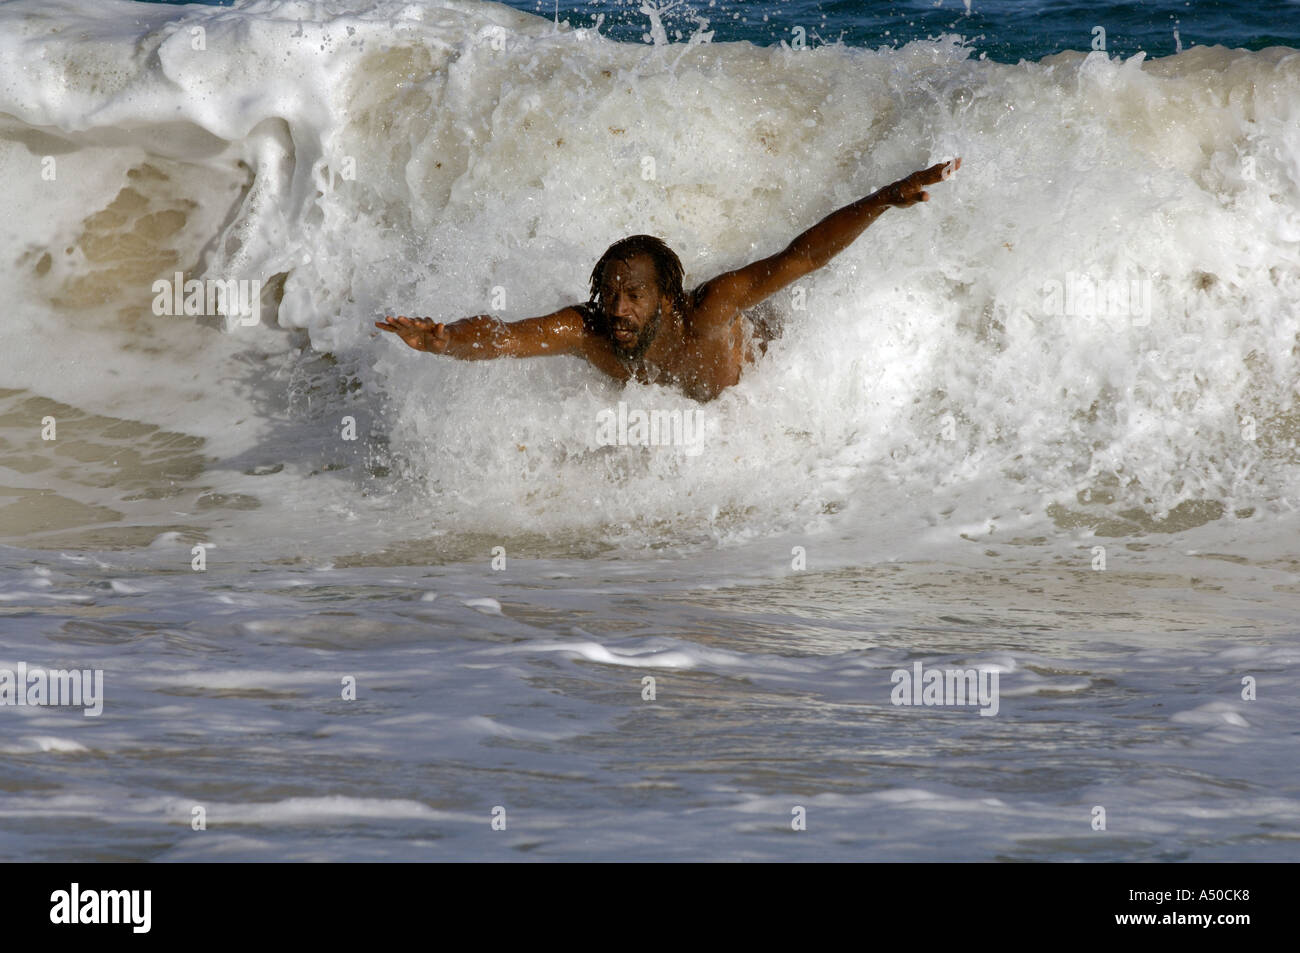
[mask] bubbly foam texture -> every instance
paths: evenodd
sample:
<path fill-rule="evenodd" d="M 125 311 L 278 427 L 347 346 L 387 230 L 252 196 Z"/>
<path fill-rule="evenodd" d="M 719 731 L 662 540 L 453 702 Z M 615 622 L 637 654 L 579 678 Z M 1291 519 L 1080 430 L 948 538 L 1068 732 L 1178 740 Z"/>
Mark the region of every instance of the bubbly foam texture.
<path fill-rule="evenodd" d="M 1131 536 L 1293 514 L 1297 462 L 1297 332 L 1300 328 L 1300 56 L 1205 47 L 1155 61 L 1069 53 L 1016 67 L 980 60 L 955 36 L 892 50 L 758 48 L 746 43 L 623 44 L 491 4 L 264 0 L 216 9 L 17 0 L 0 8 L 0 162 L 16 204 L 0 234 L 5 292 L 24 304 L 5 321 L 5 377 L 17 387 L 94 412 L 184 428 L 223 461 L 212 493 L 261 496 L 258 514 L 230 514 L 231 538 L 256 525 L 293 537 L 291 513 L 309 505 L 351 534 L 327 551 L 365 546 L 365 535 L 534 534 L 690 545 L 817 529 L 908 537 L 921 510 L 945 542 L 998 520 L 1028 537 L 1049 527 Z M 832 264 L 771 302 L 786 331 L 738 386 L 702 407 L 664 388 L 614 385 L 574 359 L 462 363 L 415 353 L 371 326 L 383 313 L 526 318 L 584 299 L 593 260 L 618 237 L 657 233 L 681 254 L 690 284 L 775 251 L 823 215 L 911 171 L 958 154 L 965 165 L 922 206 L 888 212 Z M 179 271 L 190 277 L 259 279 L 265 287 L 263 323 L 303 332 L 342 369 L 351 404 L 325 394 L 300 401 L 286 424 L 284 378 L 315 368 L 290 335 L 150 312 L 151 282 Z M 703 412 L 703 448 L 600 446 L 597 415 L 622 400 L 632 409 Z M 358 464 L 330 483 L 307 478 L 338 445 L 339 413 L 358 415 L 363 439 L 387 445 L 393 477 L 368 476 Z M 40 177 L 44 156 L 58 164 L 54 182 Z"/>

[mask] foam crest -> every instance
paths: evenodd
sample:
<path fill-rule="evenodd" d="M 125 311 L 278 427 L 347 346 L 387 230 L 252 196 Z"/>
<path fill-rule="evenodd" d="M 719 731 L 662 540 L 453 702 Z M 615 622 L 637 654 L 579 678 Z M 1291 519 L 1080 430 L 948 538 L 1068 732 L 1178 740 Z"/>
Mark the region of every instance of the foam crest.
<path fill-rule="evenodd" d="M 1297 461 L 1295 342 L 1300 325 L 1300 96 L 1300 56 L 1199 48 L 1160 60 L 1068 54 L 1013 66 L 975 59 L 957 36 L 891 50 L 758 48 L 746 43 L 626 44 L 486 3 L 250 2 L 235 8 L 164 10 L 111 0 L 100 5 L 84 30 L 50 30 L 89 16 L 78 4 L 17 1 L 0 10 L 0 113 L 7 114 L 0 164 L 16 182 L 19 213 L 0 245 L 14 269 L 5 284 L 33 307 L 14 326 L 92 327 L 130 362 L 157 273 L 262 281 L 264 312 L 346 367 L 398 469 L 421 493 L 403 518 L 453 532 L 591 532 L 649 540 L 669 529 L 686 542 L 822 527 L 848 509 L 860 530 L 889 515 L 879 489 L 914 484 L 980 508 L 1046 510 L 1058 528 L 1158 532 L 1288 509 Z M 912 170 L 956 154 L 965 166 L 923 206 L 889 212 L 828 267 L 771 303 L 786 332 L 740 385 L 704 407 L 704 447 L 605 447 L 595 438 L 599 414 L 618 405 L 682 413 L 698 406 L 660 387 L 616 387 L 573 359 L 460 363 L 415 354 L 370 326 L 384 312 L 452 318 L 498 309 L 513 320 L 582 300 L 598 252 L 627 233 L 657 233 L 679 251 L 693 283 L 776 250 L 828 212 Z M 204 358 L 178 341 L 153 359 L 160 395 L 182 391 Z M 56 345 L 25 340 L 14 381 L 33 387 L 60 357 Z M 247 400 L 263 425 L 278 413 L 254 382 Z M 70 174 L 42 184 L 32 170 L 49 154 Z M 40 391 L 55 400 L 97 385 L 86 377 Z"/>

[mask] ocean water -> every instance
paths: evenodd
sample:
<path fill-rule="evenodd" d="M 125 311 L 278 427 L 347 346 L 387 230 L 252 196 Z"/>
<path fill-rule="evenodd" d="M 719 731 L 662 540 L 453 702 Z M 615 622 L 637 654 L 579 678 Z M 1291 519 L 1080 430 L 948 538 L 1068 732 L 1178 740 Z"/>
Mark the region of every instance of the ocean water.
<path fill-rule="evenodd" d="M 0 160 L 10 205 L 0 235 L 0 612 L 0 856 L 12 860 L 1297 860 L 1300 776 L 1294 759 L 1300 661 L 1300 7 L 1294 4 L 1023 5 L 684 4 L 663 11 L 622 4 L 258 0 L 230 5 L 15 0 L 0 6 Z M 738 385 L 704 406 L 657 386 L 616 385 L 571 358 L 462 363 L 412 352 L 372 327 L 384 313 L 527 318 L 582 299 L 593 260 L 617 237 L 650 231 L 677 248 L 692 283 L 776 250 L 827 213 L 917 168 L 960 155 L 964 167 L 923 206 L 888 212 L 831 264 L 770 302 L 785 331 Z M 5 672 L 29 669 L 102 671 L 102 708 L 5 704 Z M 917 667 L 997 676 L 993 705 L 898 704 L 897 680 Z M 609 446 L 599 426 L 622 403 L 627 411 L 696 414 L 699 440 Z M 246 282 L 248 314 L 188 313 L 154 282 Z"/>

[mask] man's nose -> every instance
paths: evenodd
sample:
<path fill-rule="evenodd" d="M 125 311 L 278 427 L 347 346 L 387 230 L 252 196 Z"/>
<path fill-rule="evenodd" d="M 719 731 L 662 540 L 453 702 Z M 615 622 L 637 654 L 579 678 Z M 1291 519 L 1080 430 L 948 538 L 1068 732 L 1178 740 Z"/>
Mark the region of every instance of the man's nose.
<path fill-rule="evenodd" d="M 630 316 L 632 313 L 630 299 L 627 295 L 615 295 L 612 305 L 612 312 L 614 316 L 620 318 Z"/>

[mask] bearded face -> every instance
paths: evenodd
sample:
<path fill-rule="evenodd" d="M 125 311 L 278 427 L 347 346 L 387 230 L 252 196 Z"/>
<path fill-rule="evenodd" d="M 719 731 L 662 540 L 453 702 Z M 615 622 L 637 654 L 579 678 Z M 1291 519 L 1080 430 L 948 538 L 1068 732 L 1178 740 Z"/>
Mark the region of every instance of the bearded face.
<path fill-rule="evenodd" d="M 613 351 L 622 360 L 636 360 L 642 357 L 652 345 L 660 327 L 663 301 L 653 260 L 648 255 L 636 255 L 626 261 L 613 260 L 605 270 L 601 286 L 601 301 Z"/>
<path fill-rule="evenodd" d="M 658 332 L 662 315 L 661 305 L 639 331 L 621 324 L 615 319 L 611 324 L 611 337 L 614 353 L 621 359 L 627 361 L 638 360 L 648 351 Z"/>

